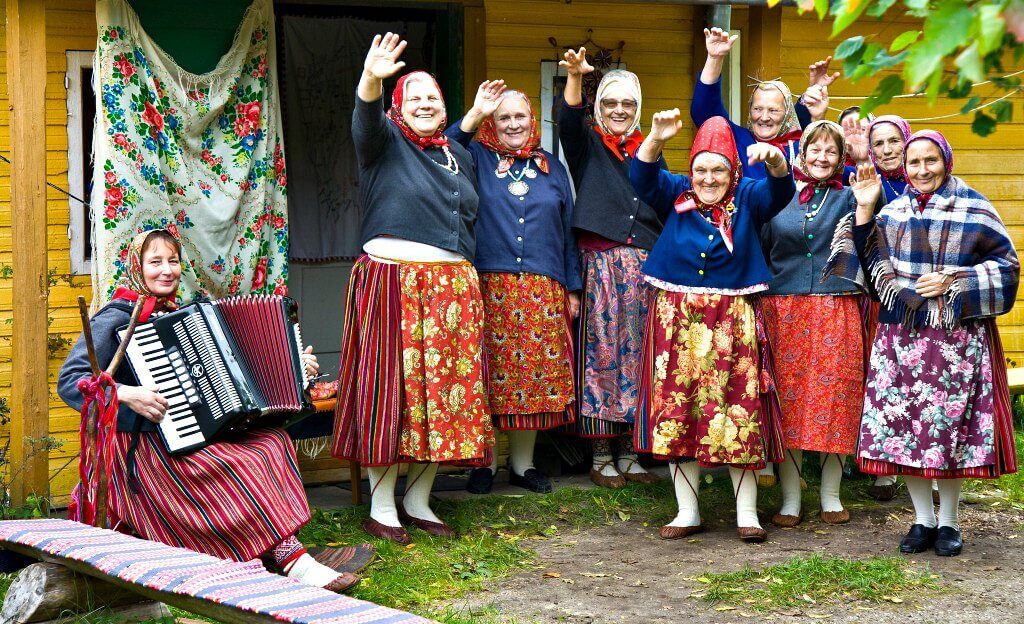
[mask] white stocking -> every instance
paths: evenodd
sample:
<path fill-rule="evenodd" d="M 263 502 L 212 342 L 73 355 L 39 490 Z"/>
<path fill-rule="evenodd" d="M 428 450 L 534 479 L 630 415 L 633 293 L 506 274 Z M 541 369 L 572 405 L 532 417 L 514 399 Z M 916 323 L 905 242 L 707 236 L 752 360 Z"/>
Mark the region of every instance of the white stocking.
<path fill-rule="evenodd" d="M 924 478 L 913 476 L 905 476 L 905 482 L 910 496 L 914 506 L 916 517 L 915 523 L 930 528 L 936 527 L 936 519 L 932 497 L 932 490 L 931 479 Z"/>
<path fill-rule="evenodd" d="M 898 481 L 896 475 L 887 475 L 885 476 L 877 476 L 873 485 L 881 487 L 893 485 Z"/>
<path fill-rule="evenodd" d="M 397 464 L 384 467 L 367 467 L 371 489 L 371 518 L 384 525 L 392 527 L 401 527 L 395 503 L 395 488 L 399 471 Z"/>
<path fill-rule="evenodd" d="M 614 465 L 611 447 L 611 441 L 607 439 L 596 439 L 592 441 L 593 455 L 593 470 L 600 470 L 601 475 L 610 477 L 617 476 L 619 474 Z"/>
<path fill-rule="evenodd" d="M 306 584 L 318 587 L 324 587 L 340 576 L 338 572 L 318 562 L 308 553 L 304 553 L 290 566 L 286 574 L 289 577 L 294 578 Z"/>
<path fill-rule="evenodd" d="M 843 468 L 846 456 L 833 453 L 818 453 L 821 464 L 821 477 L 820 494 L 821 510 L 827 512 L 838 512 L 844 509 L 843 505 L 840 499 L 840 487 L 843 474 Z"/>
<path fill-rule="evenodd" d="M 410 465 L 407 475 L 406 490 L 403 500 L 403 506 L 408 514 L 415 518 L 440 523 L 441 521 L 430 508 L 429 499 L 438 468 L 438 463 L 416 463 Z"/>
<path fill-rule="evenodd" d="M 700 524 L 700 519 L 698 498 L 699 486 L 699 464 L 695 461 L 686 461 L 684 462 L 669 462 L 669 467 L 678 506 L 678 515 L 670 522 L 668 526 L 685 527 L 696 526 Z"/>
<path fill-rule="evenodd" d="M 747 527 L 761 528 L 757 514 L 757 472 L 729 466 L 729 470 L 736 499 L 736 510 L 737 526 L 742 528 Z"/>
<path fill-rule="evenodd" d="M 939 479 L 938 481 L 939 500 L 940 498 L 939 509 L 938 526 L 949 526 L 959 530 L 958 515 L 959 498 L 963 479 Z"/>
<path fill-rule="evenodd" d="M 779 472 L 783 501 L 779 514 L 790 516 L 799 516 L 801 511 L 801 486 L 800 482 L 802 473 L 802 449 L 785 449 L 785 461 L 779 465 Z"/>
<path fill-rule="evenodd" d="M 526 471 L 534 468 L 533 456 L 537 435 L 537 431 L 532 430 L 528 431 L 509 431 L 508 435 L 510 446 L 510 456 L 511 470 L 516 474 L 520 476 L 524 475 Z"/>

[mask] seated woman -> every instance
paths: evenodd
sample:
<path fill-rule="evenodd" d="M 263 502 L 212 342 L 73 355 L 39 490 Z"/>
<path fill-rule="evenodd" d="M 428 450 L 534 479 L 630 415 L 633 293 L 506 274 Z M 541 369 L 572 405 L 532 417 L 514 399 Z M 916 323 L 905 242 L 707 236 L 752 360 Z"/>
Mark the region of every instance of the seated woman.
<path fill-rule="evenodd" d="M 168 407 L 168 401 L 153 389 L 140 387 L 128 364 L 122 364 L 115 374 L 119 403 L 109 493 L 109 525 L 112 529 L 229 560 L 246 561 L 265 555 L 287 575 L 309 584 L 340 592 L 358 583 L 358 576 L 334 571 L 313 559 L 294 535 L 311 518 L 291 441 L 283 430 L 267 428 L 249 431 L 183 455 L 169 455 L 156 429 Z M 181 244 L 167 230 L 154 230 L 137 235 L 129 250 L 126 286 L 116 290 L 113 300 L 93 316 L 90 325 L 99 367 L 108 366 L 120 342 L 116 330 L 128 324 L 134 301 L 146 297 L 140 321 L 145 322 L 151 315 L 174 309 L 181 270 Z M 57 392 L 70 407 L 80 410 L 84 400 L 77 383 L 92 374 L 84 337 L 80 337 L 60 369 Z M 308 373 L 318 369 L 314 356 L 305 357 Z"/>

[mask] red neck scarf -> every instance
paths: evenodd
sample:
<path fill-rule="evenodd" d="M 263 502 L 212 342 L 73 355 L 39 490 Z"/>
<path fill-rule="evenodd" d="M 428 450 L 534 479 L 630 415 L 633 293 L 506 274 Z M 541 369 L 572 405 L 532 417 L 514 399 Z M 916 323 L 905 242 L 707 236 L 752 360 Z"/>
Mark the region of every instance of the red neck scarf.
<path fill-rule="evenodd" d="M 918 208 L 919 212 L 923 212 L 927 206 L 930 200 L 934 195 L 934 193 L 922 193 L 914 196 L 918 204 Z"/>
<path fill-rule="evenodd" d="M 837 190 L 842 190 L 843 186 L 842 179 L 843 170 L 841 168 L 833 174 L 833 176 L 825 180 L 819 180 L 808 175 L 800 168 L 794 168 L 793 173 L 795 180 L 806 183 L 799 195 L 799 203 L 804 204 L 809 203 L 813 197 L 815 189 L 820 188 L 831 188 Z"/>
<path fill-rule="evenodd" d="M 762 142 L 767 143 L 779 148 L 784 154 L 788 154 L 788 149 L 790 142 L 796 142 L 800 140 L 803 133 L 803 129 L 795 129 L 768 140 L 763 140 L 758 139 L 758 142 Z"/>
<path fill-rule="evenodd" d="M 521 97 L 526 103 L 530 112 L 531 124 L 530 134 L 526 143 L 521 148 L 513 150 L 506 145 L 499 139 L 493 115 L 486 118 L 480 125 L 477 140 L 489 150 L 500 158 L 494 174 L 499 175 L 509 172 L 516 158 L 531 159 L 542 173 L 549 174 L 549 166 L 547 158 L 540 146 L 540 134 L 529 98 L 517 91 L 506 93 L 506 97 Z"/>
<path fill-rule="evenodd" d="M 599 125 L 595 125 L 593 129 L 599 134 L 605 147 L 621 161 L 624 161 L 626 156 L 632 158 L 641 144 L 643 143 L 644 137 L 642 133 L 639 129 L 635 130 L 629 135 L 616 135 L 605 132 Z"/>
<path fill-rule="evenodd" d="M 432 147 L 446 148 L 448 144 L 448 138 L 443 132 L 447 122 L 446 114 L 442 114 L 442 120 L 436 131 L 429 137 L 420 137 L 406 122 L 402 113 L 405 94 L 405 85 L 412 78 L 419 80 L 428 79 L 434 84 L 443 101 L 443 95 L 439 86 L 433 76 L 426 72 L 416 71 L 405 75 L 399 79 L 393 92 L 391 106 L 387 113 L 387 117 L 397 126 L 404 136 L 422 150 Z"/>
<path fill-rule="evenodd" d="M 691 178 L 694 161 L 699 154 L 706 152 L 720 155 L 730 162 L 732 172 L 729 187 L 721 200 L 713 204 L 703 204 L 693 189 L 684 191 L 675 201 L 675 211 L 680 214 L 696 209 L 718 229 L 729 252 L 733 253 L 732 218 L 735 208 L 733 201 L 736 190 L 742 177 L 742 165 L 729 122 L 724 117 L 712 117 L 702 124 L 696 135 L 691 151 L 690 164 Z"/>

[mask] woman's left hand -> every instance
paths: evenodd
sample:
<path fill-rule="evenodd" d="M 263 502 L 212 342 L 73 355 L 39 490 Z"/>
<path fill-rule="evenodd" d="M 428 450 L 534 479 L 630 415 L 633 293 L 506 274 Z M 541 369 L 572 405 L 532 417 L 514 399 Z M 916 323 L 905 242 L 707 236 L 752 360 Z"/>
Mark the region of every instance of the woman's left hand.
<path fill-rule="evenodd" d="M 319 373 L 319 364 L 317 358 L 313 353 L 313 346 L 307 346 L 304 352 L 300 356 L 308 378 L 313 378 Z"/>
<path fill-rule="evenodd" d="M 569 310 L 570 316 L 573 320 L 579 318 L 581 301 L 578 293 L 573 292 L 568 295 Z"/>
<path fill-rule="evenodd" d="M 944 295 L 949 289 L 953 281 L 953 276 L 937 272 L 932 272 L 921 276 L 915 283 L 915 289 L 918 295 L 927 298 L 935 298 Z"/>
<path fill-rule="evenodd" d="M 811 85 L 800 98 L 810 113 L 813 121 L 825 119 L 830 101 L 827 89 L 827 87 L 819 85 Z"/>
<path fill-rule="evenodd" d="M 785 155 L 779 148 L 768 143 L 760 142 L 757 142 L 747 147 L 748 164 L 753 165 L 762 161 L 770 170 L 775 170 L 784 169 L 788 172 Z"/>

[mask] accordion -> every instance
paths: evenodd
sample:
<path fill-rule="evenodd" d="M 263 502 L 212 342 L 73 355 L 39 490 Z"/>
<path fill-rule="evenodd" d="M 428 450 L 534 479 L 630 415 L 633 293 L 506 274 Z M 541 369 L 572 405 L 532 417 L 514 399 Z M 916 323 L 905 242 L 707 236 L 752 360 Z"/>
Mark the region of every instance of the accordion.
<path fill-rule="evenodd" d="M 303 347 L 293 299 L 274 295 L 249 295 L 210 301 L 201 301 L 159 316 L 138 325 L 126 348 L 126 356 L 140 384 L 157 390 L 170 404 L 157 429 L 170 453 L 185 453 L 202 448 L 228 432 L 248 428 L 257 419 L 261 427 L 279 425 L 292 416 L 311 412 L 313 408 L 306 391 L 308 380 L 300 357 Z M 119 335 L 123 341 L 126 330 L 122 329 Z"/>

